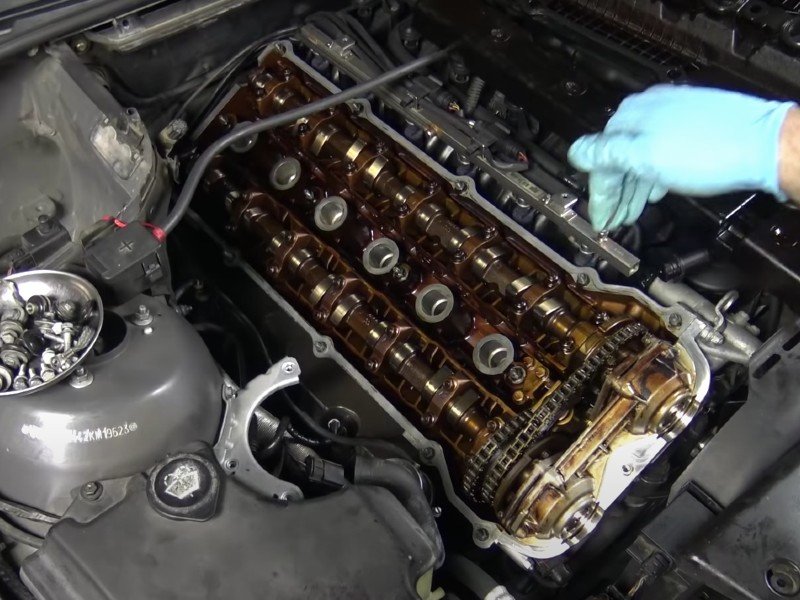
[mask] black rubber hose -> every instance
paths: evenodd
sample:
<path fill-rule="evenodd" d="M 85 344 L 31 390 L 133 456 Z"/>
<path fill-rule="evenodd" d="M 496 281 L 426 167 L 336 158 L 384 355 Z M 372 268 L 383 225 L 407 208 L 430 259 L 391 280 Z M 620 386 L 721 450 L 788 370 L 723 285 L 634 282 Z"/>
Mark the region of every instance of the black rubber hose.
<path fill-rule="evenodd" d="M 237 71 L 236 64 L 243 62 L 254 52 L 271 41 L 290 35 L 296 30 L 296 27 L 289 27 L 276 31 L 252 43 L 244 48 L 228 59 L 225 63 L 209 72 L 204 79 L 184 101 L 172 116 L 171 120 L 182 118 L 192 103 L 209 85 L 222 76 L 228 76 L 233 72 Z"/>
<path fill-rule="evenodd" d="M 323 447 L 328 445 L 332 442 L 327 439 L 321 439 L 309 437 L 297 429 L 290 423 L 288 427 L 288 432 L 294 439 L 294 440 L 300 444 L 314 448 Z"/>
<path fill-rule="evenodd" d="M 405 461 L 380 459 L 372 457 L 357 456 L 354 465 L 353 483 L 358 484 L 374 485 L 386 488 L 400 501 L 434 544 L 437 566 L 441 565 L 444 559 L 444 546 L 433 513 L 422 488 L 420 475 L 412 463 Z"/>
<path fill-rule="evenodd" d="M 449 49 L 445 49 L 423 57 L 386 72 L 373 79 L 337 93 L 291 110 L 249 123 L 242 123 L 207 147 L 195 162 L 190 171 L 172 210 L 160 227 L 167 233 L 171 232 L 185 215 L 206 170 L 212 162 L 215 156 L 237 141 L 279 127 L 290 124 L 299 119 L 335 106 L 351 99 L 362 96 L 380 87 L 421 69 L 447 56 Z"/>
<path fill-rule="evenodd" d="M 43 544 L 44 539 L 24 531 L 0 517 L 0 533 L 13 541 L 39 549 Z"/>
<path fill-rule="evenodd" d="M 288 417 L 284 416 L 280 420 L 272 440 L 259 452 L 261 458 L 266 458 L 272 455 L 278 447 L 279 448 L 284 441 L 284 435 L 288 428 L 290 421 Z"/>
<path fill-rule="evenodd" d="M 348 437 L 335 434 L 319 424 L 307 413 L 301 409 L 287 396 L 284 400 L 286 405 L 294 415 L 298 417 L 308 429 L 320 437 L 329 440 L 333 443 L 351 447 L 363 447 L 382 451 L 394 456 L 399 456 L 410 461 L 412 460 L 408 453 L 397 445 L 387 440 L 375 438 L 359 437 Z"/>
<path fill-rule="evenodd" d="M 0 60 L 25 52 L 44 43 L 61 37 L 99 24 L 128 13 L 144 8 L 164 3 L 164 0 L 90 0 L 77 3 L 72 11 L 62 10 L 57 13 L 58 17 L 37 27 L 19 32 L 13 30 L 1 38 L 0 47 Z"/>
<path fill-rule="evenodd" d="M 414 56 L 403 44 L 400 35 L 400 29 L 411 21 L 407 20 L 400 23 L 396 26 L 392 28 L 387 37 L 387 46 L 397 60 L 404 62 L 413 60 Z"/>
<path fill-rule="evenodd" d="M 514 600 L 506 588 L 500 584 L 477 564 L 461 555 L 449 555 L 444 565 L 444 570 L 476 596 L 481 599 L 488 598 L 499 600 Z"/>

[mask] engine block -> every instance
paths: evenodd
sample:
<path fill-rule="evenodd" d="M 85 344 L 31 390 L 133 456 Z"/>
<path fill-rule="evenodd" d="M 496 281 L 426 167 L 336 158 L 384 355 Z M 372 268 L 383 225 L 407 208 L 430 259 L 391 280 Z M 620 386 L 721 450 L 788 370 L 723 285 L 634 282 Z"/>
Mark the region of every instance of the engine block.
<path fill-rule="evenodd" d="M 670 332 L 661 311 L 630 289 L 605 287 L 531 242 L 485 207 L 463 181 L 443 175 L 441 169 L 380 126 L 365 102 L 353 102 L 244 141 L 219 157 L 205 179 L 205 207 L 225 208 L 226 228 L 248 259 L 287 300 L 336 345 L 425 436 L 439 442 L 445 450 L 449 473 L 470 510 L 497 525 L 500 540 L 520 554 L 537 557 L 555 556 L 583 540 L 626 486 L 697 413 L 707 386 L 700 377 L 702 356 Z M 259 67 L 220 110 L 202 135 L 206 144 L 236 125 L 305 105 L 330 91 L 284 42 L 265 54 Z"/>

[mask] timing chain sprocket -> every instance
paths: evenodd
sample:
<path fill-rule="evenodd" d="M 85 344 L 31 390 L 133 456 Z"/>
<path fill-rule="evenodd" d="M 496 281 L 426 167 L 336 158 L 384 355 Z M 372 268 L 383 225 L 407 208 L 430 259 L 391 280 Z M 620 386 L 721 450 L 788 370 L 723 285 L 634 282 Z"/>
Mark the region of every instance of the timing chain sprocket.
<path fill-rule="evenodd" d="M 620 348 L 635 338 L 647 334 L 647 329 L 639 323 L 631 323 L 610 336 L 590 358 L 576 370 L 537 407 L 526 409 L 505 425 L 500 427 L 480 450 L 469 459 L 462 483 L 468 494 L 477 501 L 491 503 L 500 484 L 511 468 L 532 444 L 536 442 L 551 429 L 564 411 L 583 390 L 588 382 L 615 357 Z"/>

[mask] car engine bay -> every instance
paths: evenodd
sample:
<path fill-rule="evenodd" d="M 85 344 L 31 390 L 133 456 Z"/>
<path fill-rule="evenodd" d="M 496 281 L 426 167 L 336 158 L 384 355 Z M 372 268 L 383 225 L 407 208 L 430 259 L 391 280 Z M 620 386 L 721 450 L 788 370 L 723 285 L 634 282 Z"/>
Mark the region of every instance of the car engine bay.
<path fill-rule="evenodd" d="M 357 0 L 353 3 L 288 3 L 257 0 L 46 1 L 1 7 L 0 185 L 6 217 L 0 225 L 0 513 L 0 598 L 108 600 L 121 598 L 724 599 L 778 598 L 800 596 L 800 537 L 795 493 L 800 479 L 800 409 L 791 397 L 800 377 L 799 210 L 761 193 L 733 193 L 706 200 L 675 194 L 647 207 L 637 223 L 596 233 L 588 220 L 588 179 L 567 161 L 567 149 L 578 136 L 600 130 L 625 96 L 657 84 L 715 86 L 783 100 L 800 98 L 800 16 L 792 2 L 687 0 Z"/>

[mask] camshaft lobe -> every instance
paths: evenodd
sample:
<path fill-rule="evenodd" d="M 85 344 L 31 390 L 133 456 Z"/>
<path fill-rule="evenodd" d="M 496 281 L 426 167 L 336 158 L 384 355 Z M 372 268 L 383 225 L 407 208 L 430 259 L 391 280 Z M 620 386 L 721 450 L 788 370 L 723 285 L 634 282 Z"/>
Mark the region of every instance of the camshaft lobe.
<path fill-rule="evenodd" d="M 366 361 L 367 369 L 376 373 L 386 366 L 419 392 L 426 405 L 417 408 L 424 412 L 421 419 L 429 428 L 436 422 L 441 429 L 452 432 L 448 439 L 460 437 L 475 441 L 496 425 L 480 405 L 477 385 L 471 386 L 469 374 L 444 367 L 437 370 L 427 362 L 408 334 L 410 329 L 406 323 L 383 320 L 374 314 L 367 299 L 357 292 L 346 289 L 346 275 L 334 273 L 320 263 L 312 244 L 299 244 L 310 239 L 307 232 L 289 230 L 251 197 L 234 189 L 220 171 L 214 171 L 210 187 L 220 189 L 226 194 L 228 208 L 238 228 L 263 239 L 271 257 L 281 256 L 280 261 L 273 260 L 267 274 L 279 281 L 295 281 L 293 287 L 307 302 L 316 320 L 332 327 L 342 336 L 354 334 L 369 348 L 382 350 L 380 359 L 374 351 Z M 434 403 L 439 403 L 438 412 L 430 410 Z"/>
<path fill-rule="evenodd" d="M 500 526 L 539 557 L 553 556 L 586 535 L 607 505 L 609 456 L 633 442 L 642 443 L 684 426 L 692 406 L 691 379 L 669 344 L 642 332 L 661 328 L 659 314 L 630 295 L 585 286 L 535 244 L 527 244 L 480 207 L 478 199 L 447 192 L 452 184 L 382 131 L 371 115 L 355 117 L 342 107 L 315 114 L 261 137 L 246 154 L 221 156 L 209 188 L 220 188 L 231 216 L 231 227 L 282 295 L 287 296 L 345 351 L 400 408 L 404 406 L 427 436 L 445 441 L 450 472 L 461 475 L 467 497 L 490 508 Z M 223 128 L 302 106 L 321 94 L 289 59 L 272 53 L 228 105 L 215 123 Z M 265 173 L 289 159 L 296 163 L 296 188 L 277 186 Z M 500 354 L 513 357 L 513 367 L 481 369 L 479 364 L 493 366 Z M 483 361 L 468 351 L 489 340 Z M 407 275 L 395 277 L 390 267 L 400 259 Z M 445 328 L 461 322 L 458 339 Z M 248 192 L 227 188 L 226 176 Z M 454 323 L 437 321 L 442 314 L 453 316 Z M 446 347 L 455 339 L 458 351 Z"/>
<path fill-rule="evenodd" d="M 355 179 L 350 186 L 360 185 L 391 201 L 403 225 L 412 221 L 417 229 L 438 242 L 456 264 L 467 264 L 474 278 L 497 288 L 505 298 L 509 318 L 519 324 L 530 320 L 537 327 L 558 339 L 569 341 L 569 346 L 565 345 L 573 365 L 578 365 L 603 343 L 605 336 L 594 323 L 576 318 L 565 301 L 557 296 L 557 281 L 551 277 L 545 284 L 536 281 L 531 273 L 522 273 L 507 262 L 509 251 L 498 241 L 496 228 L 490 224 L 469 231 L 455 223 L 442 205 L 430 199 L 429 194 L 403 180 L 380 148 L 348 133 L 322 115 L 314 115 L 302 127 L 304 133 L 300 140 L 306 150 L 320 158 L 336 159 L 352 165 Z M 263 97 L 258 109 L 269 112 L 282 112 L 305 104 L 306 100 L 283 81 L 264 72 L 253 84 Z"/>

